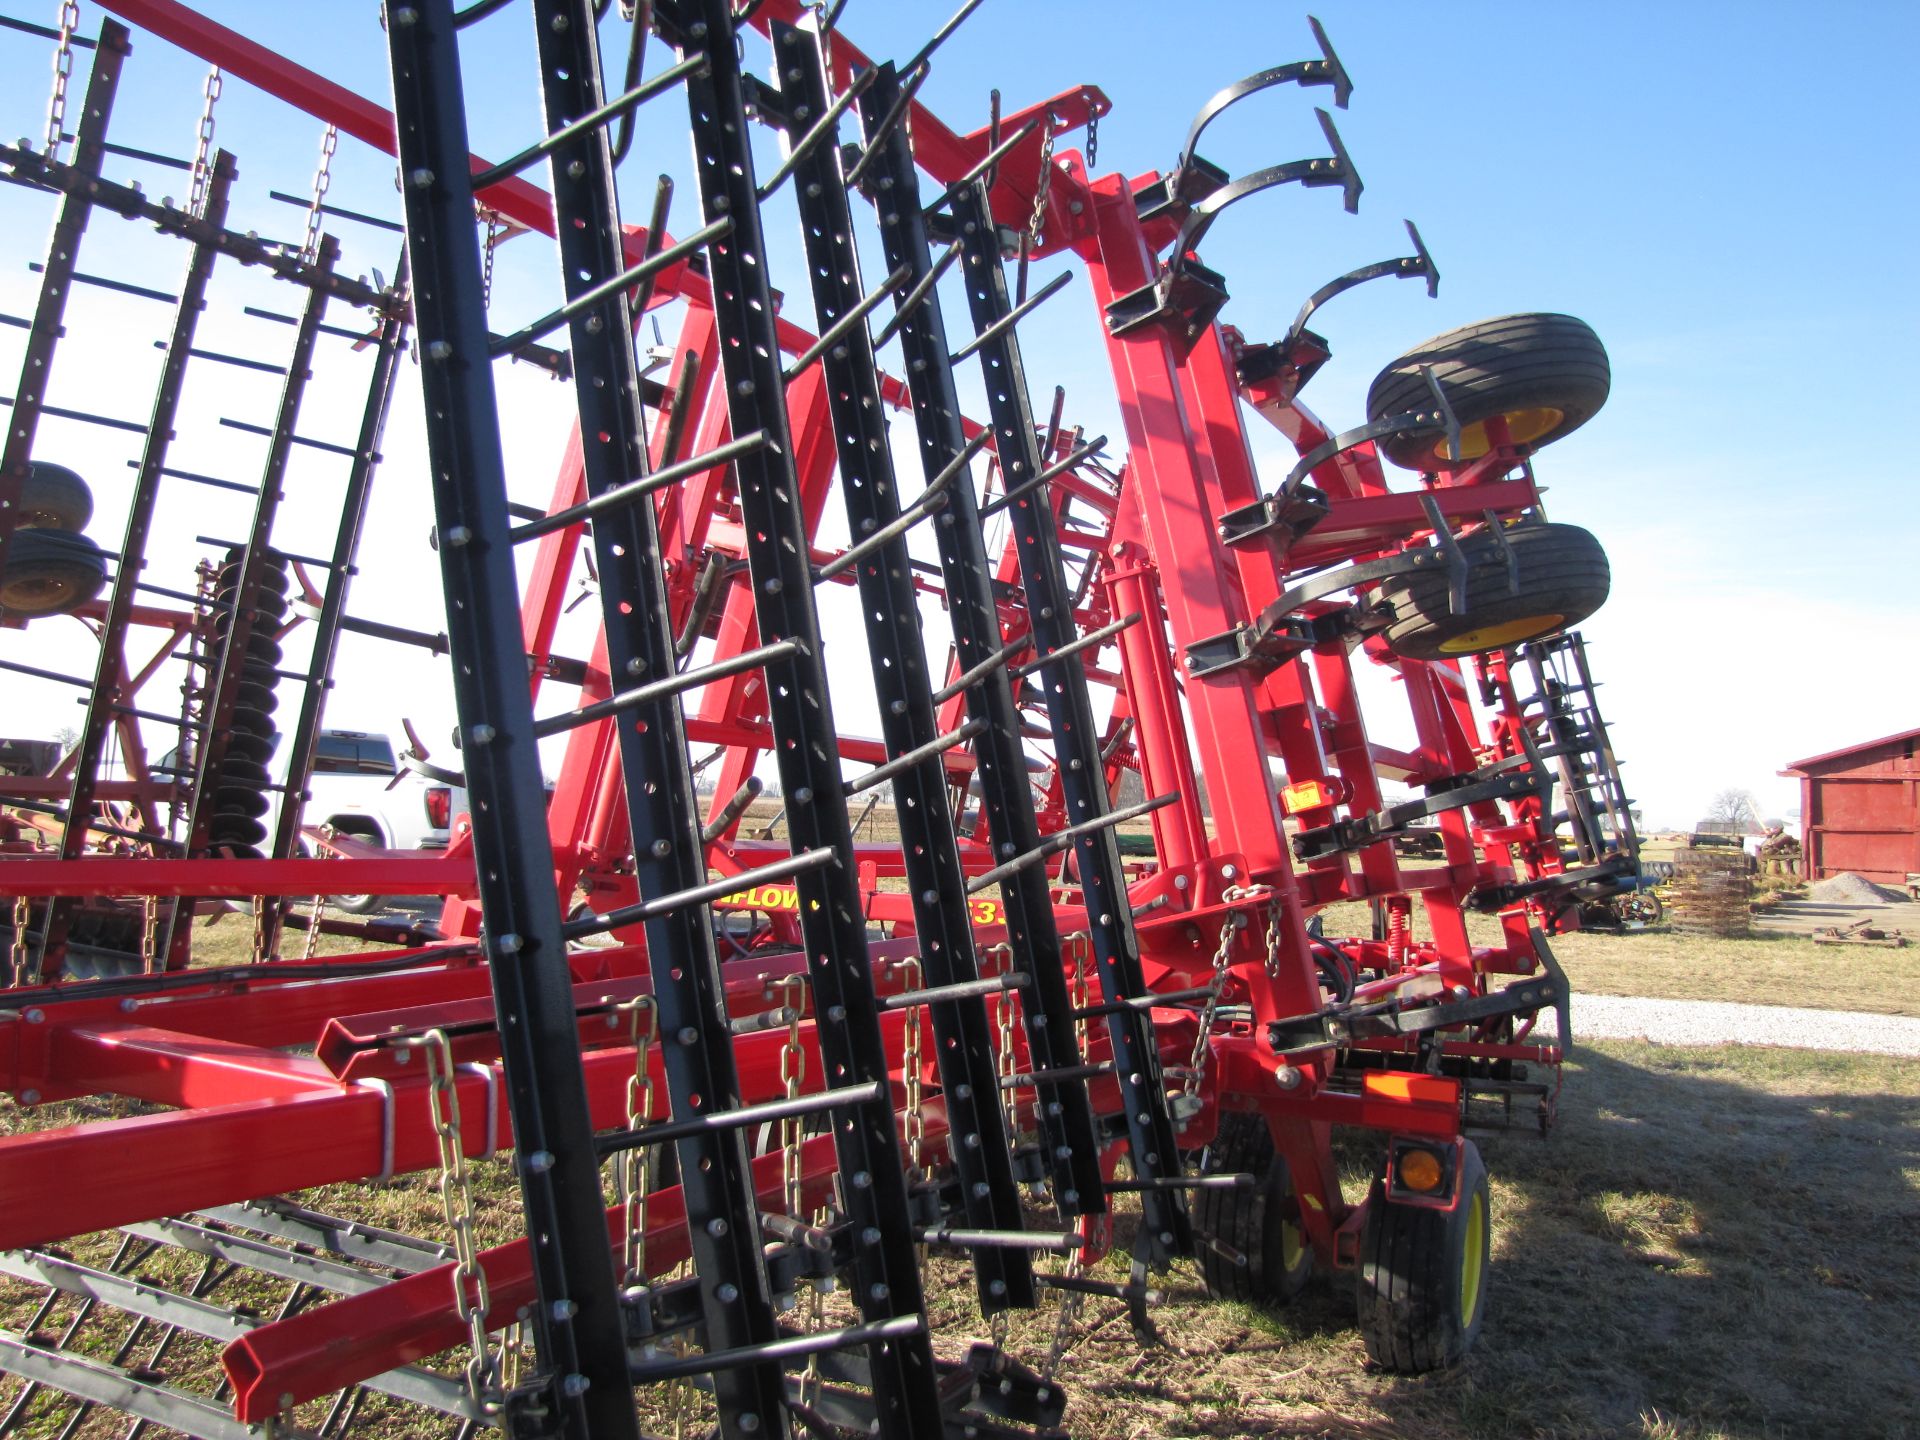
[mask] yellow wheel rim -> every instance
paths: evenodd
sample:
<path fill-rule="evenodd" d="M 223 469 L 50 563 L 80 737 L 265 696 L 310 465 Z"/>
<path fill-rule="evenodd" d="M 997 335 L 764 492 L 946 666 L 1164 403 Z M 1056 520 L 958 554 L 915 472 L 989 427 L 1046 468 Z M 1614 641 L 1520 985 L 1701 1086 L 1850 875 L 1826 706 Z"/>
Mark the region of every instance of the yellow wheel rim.
<path fill-rule="evenodd" d="M 1487 1202 L 1483 1192 L 1476 1189 L 1469 1199 L 1460 1276 L 1460 1322 L 1462 1330 L 1470 1329 L 1477 1315 L 1487 1246 Z"/>
<path fill-rule="evenodd" d="M 1478 628 L 1453 637 L 1440 644 L 1441 653 L 1452 655 L 1478 653 L 1532 638 L 1558 628 L 1564 623 L 1565 614 L 1543 613 L 1495 625 Z"/>
<path fill-rule="evenodd" d="M 1304 1239 L 1300 1226 L 1288 1220 L 1282 1224 L 1280 1236 L 1281 1257 L 1284 1271 L 1290 1274 L 1298 1267 L 1304 1252 Z"/>
<path fill-rule="evenodd" d="M 1539 407 L 1518 410 L 1504 414 L 1511 444 L 1531 443 L 1559 426 L 1565 418 L 1563 410 L 1555 407 Z M 1492 447 L 1485 422 L 1475 422 L 1460 428 L 1460 452 L 1462 460 L 1473 460 L 1485 455 Z M 1443 436 L 1436 442 L 1433 453 L 1437 460 L 1449 464 L 1446 441 Z"/>

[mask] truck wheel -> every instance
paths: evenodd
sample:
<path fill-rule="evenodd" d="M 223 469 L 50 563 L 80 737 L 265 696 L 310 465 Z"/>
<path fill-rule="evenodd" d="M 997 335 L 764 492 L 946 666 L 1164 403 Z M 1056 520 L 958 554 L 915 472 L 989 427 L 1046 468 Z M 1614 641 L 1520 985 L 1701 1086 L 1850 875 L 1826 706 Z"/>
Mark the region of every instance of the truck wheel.
<path fill-rule="evenodd" d="M 1243 1189 L 1202 1188 L 1196 1192 L 1193 1207 L 1200 1270 L 1209 1294 L 1216 1299 L 1279 1305 L 1292 1300 L 1305 1286 L 1313 1271 L 1313 1253 L 1298 1222 L 1298 1207 L 1285 1160 L 1277 1155 L 1264 1117 L 1256 1113 L 1223 1112 L 1215 1138 L 1203 1154 L 1202 1172 L 1213 1174 L 1251 1173 L 1258 1179 L 1254 1187 Z"/>
<path fill-rule="evenodd" d="M 329 897 L 328 902 L 332 907 L 349 914 L 362 915 L 371 913 L 384 907 L 387 902 L 387 896 L 375 894 L 337 894 Z M 380 835 L 361 829 L 347 829 L 343 827 L 336 827 L 338 833 L 376 845 L 382 844 Z"/>
<path fill-rule="evenodd" d="M 1477 1338 L 1484 1317 L 1490 1249 L 1489 1185 L 1477 1148 L 1467 1141 L 1458 1180 L 1460 1198 L 1452 1210 L 1390 1202 L 1378 1178 L 1370 1194 L 1356 1282 L 1359 1327 L 1372 1363 L 1396 1373 L 1419 1373 L 1454 1364 L 1464 1356 Z"/>
<path fill-rule="evenodd" d="M 32 461 L 21 486 L 16 523 L 17 529 L 43 528 L 76 532 L 84 530 L 92 516 L 94 506 L 90 487 L 77 473 L 67 467 L 49 462 Z"/>
<path fill-rule="evenodd" d="M 1435 660 L 1484 653 L 1540 637 L 1579 623 L 1602 605 L 1609 594 L 1610 572 L 1605 553 L 1589 531 L 1567 524 L 1525 524 L 1502 531 L 1517 563 L 1518 583 L 1510 589 L 1508 566 L 1496 536 L 1486 529 L 1458 538 L 1469 568 L 1465 607 L 1459 614 L 1451 613 L 1449 580 L 1443 567 L 1388 578 L 1380 587 L 1380 597 L 1393 607 L 1395 618 L 1385 631 L 1386 644 L 1396 654 L 1410 659 Z"/>
<path fill-rule="evenodd" d="M 17 530 L 8 548 L 4 572 L 0 574 L 0 606 L 12 615 L 27 619 L 70 613 L 95 598 L 104 586 L 106 577 L 105 560 L 97 545 L 86 536 L 61 529 L 41 529 Z"/>
<path fill-rule="evenodd" d="M 1460 468 L 1485 455 L 1491 447 L 1486 421 L 1504 417 L 1511 441 L 1537 448 L 1569 434 L 1592 417 L 1604 404 L 1610 389 L 1610 368 L 1605 349 L 1590 327 L 1573 316 L 1528 312 L 1489 320 L 1434 336 L 1400 357 L 1379 374 L 1368 391 L 1367 410 L 1369 422 L 1433 405 L 1421 368 L 1430 365 L 1461 427 L 1459 460 L 1448 459 L 1444 432 L 1410 431 L 1375 442 L 1381 454 L 1400 466 L 1428 472 Z"/>

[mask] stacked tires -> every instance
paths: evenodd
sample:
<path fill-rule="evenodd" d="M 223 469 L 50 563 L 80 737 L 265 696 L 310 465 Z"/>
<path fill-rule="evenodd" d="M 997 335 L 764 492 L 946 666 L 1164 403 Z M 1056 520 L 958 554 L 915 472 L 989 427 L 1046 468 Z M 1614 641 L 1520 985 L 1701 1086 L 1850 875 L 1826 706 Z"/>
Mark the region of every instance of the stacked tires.
<path fill-rule="evenodd" d="M 1419 344 L 1381 371 L 1368 391 L 1368 422 L 1433 406 L 1423 369 L 1430 367 L 1459 424 L 1458 451 L 1450 455 L 1447 434 L 1432 427 L 1411 428 L 1376 441 L 1379 454 L 1396 464 L 1434 475 L 1464 469 L 1502 441 L 1535 449 L 1569 435 L 1597 413 L 1610 392 L 1610 367 L 1603 345 L 1587 324 L 1568 315 L 1533 313 L 1505 316 L 1443 333 Z M 1393 653 L 1409 659 L 1442 660 L 1492 651 L 1558 632 L 1587 618 L 1605 602 L 1611 577 L 1604 551 L 1591 533 L 1577 526 L 1525 519 L 1494 532 L 1483 528 L 1457 539 L 1469 567 L 1464 606 L 1452 609 L 1448 574 L 1436 568 L 1390 578 L 1379 595 L 1394 613 L 1384 639 Z"/>
<path fill-rule="evenodd" d="M 253 607 L 257 614 L 243 655 L 231 657 L 241 668 L 236 704 L 227 731 L 226 749 L 216 773 L 207 778 L 213 804 L 208 843 L 212 853 L 228 857 L 262 858 L 261 842 L 269 835 L 266 819 L 272 807 L 268 764 L 279 736 L 273 718 L 277 702 L 274 688 L 283 653 L 276 637 L 288 607 L 289 574 L 286 561 L 270 557 L 263 562 L 259 588 Z M 221 649 L 231 643 L 234 605 L 238 602 L 242 552 L 230 550 L 215 582 L 215 598 L 224 607 L 216 612 L 215 633 Z"/>
<path fill-rule="evenodd" d="M 93 515 L 92 495 L 84 480 L 69 468 L 48 462 L 32 461 L 22 484 L 14 534 L 8 546 L 4 570 L 0 572 L 0 608 L 10 617 L 27 620 L 72 612 L 98 596 L 106 581 L 105 557 L 98 546 L 81 532 Z"/>

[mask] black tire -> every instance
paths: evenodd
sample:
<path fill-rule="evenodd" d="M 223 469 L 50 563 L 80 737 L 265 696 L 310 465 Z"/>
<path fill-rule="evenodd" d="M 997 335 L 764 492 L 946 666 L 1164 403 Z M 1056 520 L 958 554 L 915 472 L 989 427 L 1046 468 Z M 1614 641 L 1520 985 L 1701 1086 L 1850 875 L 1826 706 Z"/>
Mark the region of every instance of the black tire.
<path fill-rule="evenodd" d="M 360 915 L 369 914 L 381 909 L 387 904 L 387 896 L 375 894 L 337 894 L 328 896 L 328 904 L 336 909 L 349 914 Z M 337 827 L 337 833 L 375 845 L 383 843 L 379 835 L 362 830 L 350 830 Z"/>
<path fill-rule="evenodd" d="M 1437 566 L 1388 579 L 1381 585 L 1380 598 L 1392 605 L 1395 617 L 1384 633 L 1388 648 L 1406 659 L 1435 660 L 1484 653 L 1545 636 L 1581 622 L 1604 604 L 1610 588 L 1610 571 L 1604 551 L 1590 532 L 1573 525 L 1540 523 L 1504 528 L 1502 532 L 1517 561 L 1518 584 L 1510 590 L 1508 567 L 1497 537 L 1486 529 L 1459 538 L 1469 568 L 1465 607 L 1458 615 L 1450 612 L 1450 587 L 1445 567 Z"/>
<path fill-rule="evenodd" d="M 1305 1287 L 1313 1272 L 1314 1254 L 1298 1223 L 1298 1207 L 1285 1160 L 1277 1155 L 1263 1115 L 1224 1111 L 1214 1140 L 1202 1155 L 1202 1173 L 1251 1173 L 1258 1178 L 1255 1186 L 1245 1189 L 1202 1188 L 1194 1192 L 1193 1210 L 1200 1270 L 1210 1296 L 1216 1299 L 1277 1305 L 1289 1302 Z"/>
<path fill-rule="evenodd" d="M 1428 472 L 1459 468 L 1485 455 L 1490 447 L 1484 423 L 1499 415 L 1507 417 L 1511 440 L 1537 449 L 1572 432 L 1598 412 L 1610 393 L 1610 368 L 1605 349 L 1590 327 L 1575 317 L 1545 312 L 1504 316 L 1453 330 L 1423 342 L 1381 371 L 1370 388 L 1366 405 L 1369 422 L 1415 410 L 1431 410 L 1433 401 L 1420 367 L 1430 365 L 1461 427 L 1461 459 L 1449 460 L 1444 431 L 1409 432 L 1375 442 L 1379 452 L 1397 465 Z"/>
<path fill-rule="evenodd" d="M 26 619 L 69 613 L 97 597 L 106 582 L 105 560 L 97 545 L 85 536 L 65 530 L 40 528 L 17 531 L 8 548 L 4 572 L 0 577 L 0 607 L 11 615 Z"/>
<path fill-rule="evenodd" d="M 94 506 L 90 487 L 76 472 L 64 466 L 48 462 L 32 461 L 22 483 L 16 521 L 17 529 L 42 528 L 75 532 L 83 531 L 92 517 Z"/>
<path fill-rule="evenodd" d="M 1376 1179 L 1369 1199 L 1356 1282 L 1359 1328 L 1371 1360 L 1380 1368 L 1399 1373 L 1421 1373 L 1457 1363 L 1473 1345 L 1484 1319 L 1490 1252 L 1490 1200 L 1486 1171 L 1475 1146 L 1467 1141 L 1458 1182 L 1460 1199 L 1452 1210 L 1388 1202 L 1382 1181 Z"/>

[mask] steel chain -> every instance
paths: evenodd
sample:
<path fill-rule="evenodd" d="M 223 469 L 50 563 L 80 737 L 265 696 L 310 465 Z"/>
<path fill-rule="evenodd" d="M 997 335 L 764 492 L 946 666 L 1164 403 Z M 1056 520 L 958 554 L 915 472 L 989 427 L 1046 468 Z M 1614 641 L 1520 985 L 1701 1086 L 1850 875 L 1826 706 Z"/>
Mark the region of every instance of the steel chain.
<path fill-rule="evenodd" d="M 658 1012 L 652 996 L 643 994 L 621 1007 L 627 1017 L 629 1042 L 634 1052 L 634 1070 L 626 1086 L 625 1119 L 628 1130 L 643 1128 L 653 1121 L 654 1086 L 649 1058 L 658 1040 Z M 626 1284 L 646 1285 L 646 1233 L 649 1187 L 646 1172 L 647 1146 L 623 1151 L 618 1174 L 618 1193 L 623 1206 L 625 1229 L 622 1250 L 622 1266 Z"/>
<path fill-rule="evenodd" d="M 430 1114 L 438 1142 L 441 1170 L 438 1185 L 447 1221 L 452 1232 L 456 1261 L 452 1278 L 457 1312 L 468 1328 L 471 1356 L 464 1371 L 476 1418 L 485 1410 L 485 1387 L 493 1366 L 487 1338 L 486 1316 L 492 1305 L 486 1274 L 479 1260 L 473 1218 L 471 1186 L 462 1140 L 460 1107 L 450 1040 L 445 1031 L 435 1028 L 414 1041 L 425 1053 L 428 1073 Z"/>
<path fill-rule="evenodd" d="M 252 899 L 252 941 L 251 945 L 252 963 L 256 965 L 264 963 L 267 957 L 267 930 L 265 920 L 265 896 L 255 895 Z"/>
<path fill-rule="evenodd" d="M 30 902 L 25 895 L 15 897 L 12 914 L 13 922 L 13 938 L 9 954 L 11 983 L 15 985 L 29 983 L 38 976 L 31 975 L 30 958 L 30 947 L 27 941 L 27 934 L 31 916 Z"/>
<path fill-rule="evenodd" d="M 1097 164 L 1099 113 L 1090 109 L 1087 122 L 1086 167 L 1088 177 L 1090 180 Z"/>
<path fill-rule="evenodd" d="M 338 146 L 338 129 L 330 123 L 323 134 L 319 162 L 313 179 L 312 196 L 307 217 L 305 238 L 301 253 L 302 261 L 311 265 L 318 259 L 323 215 L 323 202 L 331 183 L 331 165 Z"/>
<path fill-rule="evenodd" d="M 1039 171 L 1026 240 L 1027 254 L 1037 253 L 1041 240 L 1053 170 L 1054 136 L 1053 115 L 1048 113 L 1043 122 Z"/>
<path fill-rule="evenodd" d="M 922 1005 L 913 1004 L 906 1007 L 902 1065 L 902 1079 L 904 1091 L 904 1136 L 911 1176 L 917 1179 L 922 1172 L 924 1137 L 922 1061 Z M 905 957 L 895 963 L 896 972 L 902 974 L 902 991 L 917 991 L 924 988 L 924 971 L 919 957 Z"/>
<path fill-rule="evenodd" d="M 1084 933 L 1077 933 L 1067 938 L 1074 944 L 1074 971 L 1071 990 L 1072 1008 L 1077 1012 L 1083 1012 L 1088 1006 L 1089 992 L 1087 963 L 1090 940 Z M 1088 1020 L 1084 1014 L 1077 1014 L 1074 1023 L 1076 1051 L 1081 1057 L 1085 1058 L 1088 1042 Z"/>
<path fill-rule="evenodd" d="M 490 308 L 495 264 L 495 252 L 501 240 L 501 233 L 508 227 L 499 212 L 484 206 L 476 205 L 478 216 L 487 227 L 483 242 L 483 272 L 482 276 L 483 308 Z"/>
<path fill-rule="evenodd" d="M 302 960 L 311 961 L 316 957 L 320 931 L 320 925 L 325 909 L 325 896 L 315 895 L 311 903 L 306 934 L 302 949 Z"/>
<path fill-rule="evenodd" d="M 1236 934 L 1245 926 L 1244 915 L 1233 909 L 1224 917 L 1213 961 L 1212 975 L 1207 995 L 1199 1013 L 1194 1047 L 1184 1085 L 1184 1094 L 1189 1101 L 1197 1102 L 1207 1060 L 1211 1052 L 1211 1031 L 1230 967 L 1229 962 Z M 1255 897 L 1259 891 L 1229 885 L 1222 893 L 1222 900 L 1228 902 Z"/>
<path fill-rule="evenodd" d="M 79 24 L 79 6 L 76 0 L 64 0 L 61 9 L 58 44 L 53 64 L 53 86 L 49 104 L 46 143 L 46 158 L 51 161 L 58 161 L 65 131 L 64 121 L 69 83 L 73 68 L 73 54 L 72 37 Z"/>
<path fill-rule="evenodd" d="M 1070 1290 L 1063 1290 L 1053 1336 L 1046 1355 L 1038 1369 L 1041 1384 L 1050 1384 L 1066 1354 L 1072 1334 L 1085 1298 L 1082 1292 Z M 1084 1268 L 1081 1253 L 1076 1251 L 1069 1254 L 1064 1266 L 1065 1277 L 1070 1280 L 1078 1278 Z"/>
<path fill-rule="evenodd" d="M 151 975 L 158 972 L 158 936 L 159 898 L 150 894 L 143 899 L 143 907 L 141 947 L 142 973 Z"/>
<path fill-rule="evenodd" d="M 1280 972 L 1279 956 L 1282 936 L 1282 904 L 1280 892 L 1276 889 L 1270 895 L 1268 924 L 1265 939 L 1266 948 L 1265 969 L 1269 978 L 1277 978 Z"/>
<path fill-rule="evenodd" d="M 194 216 L 202 216 L 208 194 L 215 132 L 215 108 L 223 89 L 223 77 L 219 66 L 212 66 L 203 85 L 204 99 L 191 174 L 188 210 Z"/>
<path fill-rule="evenodd" d="M 778 988 L 781 1003 L 787 1011 L 787 1035 L 780 1055 L 778 1071 L 785 1097 L 790 1100 L 800 1096 L 805 1075 L 806 1055 L 800 1041 L 800 1023 L 807 1001 L 807 982 L 804 974 L 794 974 L 783 978 Z M 802 1181 L 801 1148 L 804 1132 L 804 1118 L 795 1114 L 780 1121 L 783 1191 L 787 1215 L 798 1221 L 802 1208 Z"/>

